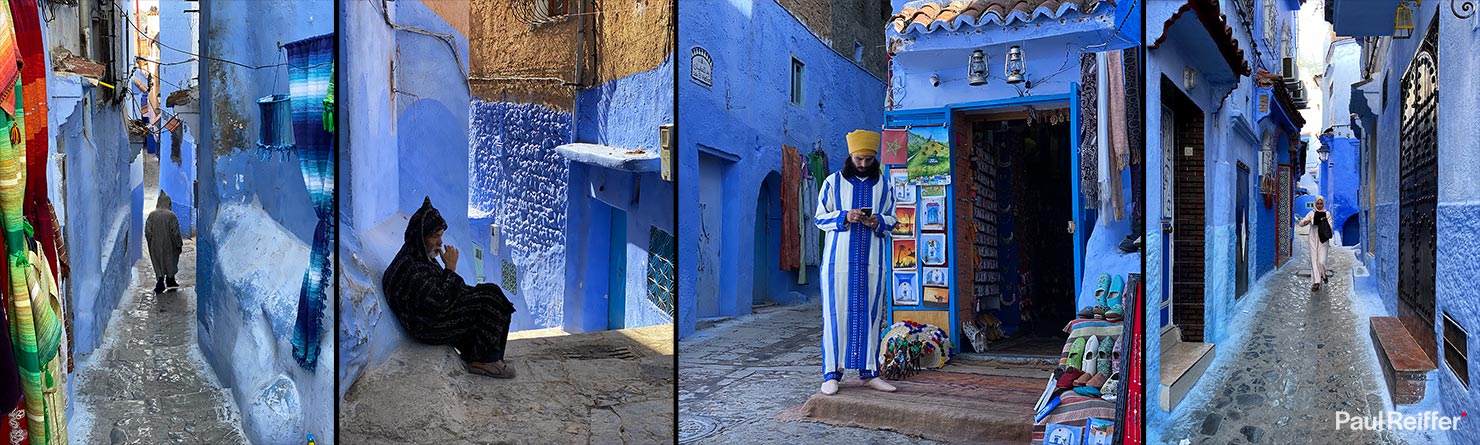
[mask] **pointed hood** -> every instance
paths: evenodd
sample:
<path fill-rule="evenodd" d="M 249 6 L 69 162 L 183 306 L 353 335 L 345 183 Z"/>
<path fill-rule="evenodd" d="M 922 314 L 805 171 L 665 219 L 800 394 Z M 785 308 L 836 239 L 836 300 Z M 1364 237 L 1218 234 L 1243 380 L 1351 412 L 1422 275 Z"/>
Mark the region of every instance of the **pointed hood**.
<path fill-rule="evenodd" d="M 440 212 L 432 206 L 429 196 L 424 199 L 422 206 L 411 216 L 404 234 L 402 251 L 408 251 L 415 254 L 416 258 L 426 258 L 424 244 L 427 237 L 449 227 L 444 219 L 440 216 Z"/>

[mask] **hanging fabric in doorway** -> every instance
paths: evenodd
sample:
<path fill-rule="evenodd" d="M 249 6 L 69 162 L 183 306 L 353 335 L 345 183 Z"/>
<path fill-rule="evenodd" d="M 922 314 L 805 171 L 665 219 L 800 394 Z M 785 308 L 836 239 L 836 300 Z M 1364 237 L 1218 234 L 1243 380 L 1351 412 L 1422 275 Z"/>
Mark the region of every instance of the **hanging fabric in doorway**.
<path fill-rule="evenodd" d="M 800 241 L 798 246 L 800 259 L 800 272 L 798 276 L 798 284 L 807 284 L 807 267 L 820 265 L 820 247 L 821 232 L 810 219 L 800 215 L 815 215 L 820 183 L 826 173 L 820 175 L 814 174 L 815 155 L 822 152 L 815 148 L 813 153 L 806 156 L 799 160 L 802 172 L 799 190 L 797 192 L 797 202 L 799 206 L 798 217 L 796 223 L 800 236 Z"/>
<path fill-rule="evenodd" d="M 1140 48 L 1134 48 L 1121 51 L 1123 62 L 1124 95 L 1122 96 L 1126 101 L 1123 109 L 1126 113 L 1126 127 L 1128 134 L 1134 136 L 1127 139 L 1128 155 L 1127 163 L 1134 165 L 1142 163 L 1144 148 L 1143 143 L 1144 127 L 1141 114 L 1143 98 L 1140 83 L 1141 79 L 1140 68 Z M 1135 180 L 1132 185 L 1138 184 Z M 1143 196 L 1138 193 L 1134 196 Z"/>
<path fill-rule="evenodd" d="M 944 126 L 914 128 L 908 130 L 908 160 L 907 165 L 910 182 L 917 185 L 951 185 L 950 149 L 947 131 Z"/>
<path fill-rule="evenodd" d="M 12 4 L 17 43 L 23 62 L 21 68 L 24 122 L 23 126 L 26 146 L 27 163 L 25 200 L 23 213 L 35 230 L 35 239 L 39 243 L 53 273 L 52 279 L 56 280 L 58 271 L 55 226 L 49 207 L 47 174 L 49 149 L 48 114 L 46 80 L 45 34 L 42 30 L 36 0 L 12 0 Z"/>
<path fill-rule="evenodd" d="M 1098 122 L 1099 95 L 1098 76 L 1098 59 L 1096 53 L 1086 53 L 1081 56 L 1080 125 L 1080 177 L 1082 201 L 1085 208 L 1097 208 L 1099 203 L 1098 152 L 1099 139 Z"/>
<path fill-rule="evenodd" d="M 801 155 L 795 147 L 783 145 L 782 176 L 779 193 L 782 222 L 779 258 L 779 270 L 795 271 L 800 268 L 800 244 L 799 191 L 801 179 Z M 767 221 L 757 220 L 755 224 L 768 224 Z M 764 218 L 765 214 L 757 214 L 757 219 Z M 763 240 L 754 240 L 757 244 Z"/>
<path fill-rule="evenodd" d="M 1121 177 L 1122 171 L 1128 164 L 1129 149 L 1128 130 L 1126 126 L 1127 104 L 1123 66 L 1121 50 L 1108 52 L 1107 61 L 1107 77 L 1109 104 L 1107 125 L 1110 129 L 1109 180 L 1110 203 L 1114 220 L 1119 221 L 1124 219 L 1122 181 Z"/>
<path fill-rule="evenodd" d="M 818 194 L 826 178 L 830 173 L 827 164 L 827 155 L 819 148 L 815 148 L 808 156 L 811 179 L 810 193 L 803 195 L 805 210 L 801 215 L 815 215 Z M 806 266 L 821 266 L 821 253 L 824 248 L 824 240 L 819 229 L 808 220 L 800 221 L 803 226 L 804 260 Z"/>
<path fill-rule="evenodd" d="M 334 134 L 324 130 L 323 107 L 332 71 L 334 33 L 283 44 L 288 55 L 293 133 L 303 177 L 318 220 L 310 255 L 310 262 L 303 279 L 292 341 L 295 359 L 305 369 L 314 370 L 318 362 L 326 291 L 334 280 L 330 251 L 335 244 L 334 149 Z"/>
<path fill-rule="evenodd" d="M 44 344 L 59 344 L 43 336 L 46 331 L 59 334 L 59 330 L 38 329 L 38 325 L 45 325 L 47 311 L 33 305 L 27 276 L 26 229 L 23 213 L 25 178 L 25 146 L 18 116 L 0 113 L 0 134 L 11 134 L 10 138 L 0 137 L 0 226 L 3 226 L 9 289 L 7 310 L 11 330 L 16 333 L 12 344 L 20 377 L 21 388 L 24 395 L 28 425 L 33 443 L 48 443 L 48 425 L 45 393 L 47 378 L 45 351 L 39 347 Z M 13 91 L 5 96 L 14 106 L 10 110 L 24 109 L 17 104 L 21 98 L 21 79 L 12 79 Z M 10 26 L 9 7 L 8 4 L 0 6 L 4 16 L 0 18 L 0 23 Z M 13 36 L 10 28 L 0 34 Z"/>

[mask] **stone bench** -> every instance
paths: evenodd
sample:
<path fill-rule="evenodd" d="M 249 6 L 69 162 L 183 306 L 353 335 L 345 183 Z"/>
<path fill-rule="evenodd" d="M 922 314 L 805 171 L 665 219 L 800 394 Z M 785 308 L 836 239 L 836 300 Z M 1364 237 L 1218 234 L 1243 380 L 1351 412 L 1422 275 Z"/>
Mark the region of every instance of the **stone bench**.
<path fill-rule="evenodd" d="M 1423 398 L 1427 373 L 1437 368 L 1398 318 L 1390 317 L 1371 317 L 1370 322 L 1370 332 L 1394 405 L 1416 403 Z"/>

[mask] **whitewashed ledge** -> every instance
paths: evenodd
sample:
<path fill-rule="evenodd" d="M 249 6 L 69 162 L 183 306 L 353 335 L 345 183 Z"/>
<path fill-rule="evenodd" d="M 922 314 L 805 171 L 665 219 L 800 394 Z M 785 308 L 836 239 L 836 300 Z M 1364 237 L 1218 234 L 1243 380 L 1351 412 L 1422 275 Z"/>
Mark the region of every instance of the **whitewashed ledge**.
<path fill-rule="evenodd" d="M 661 165 L 660 154 L 651 151 L 619 148 L 605 145 L 585 143 L 572 143 L 558 146 L 554 148 L 557 152 L 571 161 L 594 165 L 612 169 L 639 173 L 660 171 Z"/>

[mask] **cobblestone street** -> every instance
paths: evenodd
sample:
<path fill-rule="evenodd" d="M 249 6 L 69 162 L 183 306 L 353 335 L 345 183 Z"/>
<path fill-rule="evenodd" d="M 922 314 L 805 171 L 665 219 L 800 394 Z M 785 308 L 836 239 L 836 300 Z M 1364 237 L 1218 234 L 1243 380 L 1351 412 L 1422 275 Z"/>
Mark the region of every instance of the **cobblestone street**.
<path fill-rule="evenodd" d="M 673 442 L 673 333 L 672 324 L 569 335 L 555 328 L 510 333 L 505 361 L 518 372 L 514 379 L 504 380 L 469 374 L 451 347 L 408 343 L 349 387 L 339 411 L 341 444 L 450 444 L 454 443 L 603 444 L 656 444 Z"/>
<path fill-rule="evenodd" d="M 817 423 L 781 421 L 772 417 L 781 411 L 801 404 L 817 391 L 820 383 L 821 306 L 814 297 L 812 302 L 800 305 L 763 308 L 757 314 L 722 321 L 680 342 L 679 405 L 680 443 L 711 444 L 740 443 L 801 443 L 813 441 L 858 444 L 931 444 L 935 442 L 888 431 L 832 426 Z M 849 371 L 844 380 L 856 382 L 856 373 Z"/>
<path fill-rule="evenodd" d="M 77 365 L 77 397 L 70 437 L 72 443 L 107 444 L 202 443 L 223 444 L 248 444 L 240 428 L 240 416 L 226 391 L 216 382 L 201 356 L 196 336 L 195 241 L 187 237 L 180 261 L 179 290 L 156 295 L 152 291 L 155 281 L 147 252 L 134 266 L 137 279 L 115 313 L 102 346 Z"/>
<path fill-rule="evenodd" d="M 1330 282 L 1319 292 L 1310 292 L 1310 262 L 1303 236 L 1296 236 L 1295 257 L 1258 284 L 1239 303 L 1246 306 L 1234 316 L 1250 318 L 1232 323 L 1234 332 L 1217 346 L 1217 359 L 1169 419 L 1160 442 L 1175 444 L 1229 443 L 1240 444 L 1334 443 L 1389 444 L 1411 443 L 1407 437 L 1390 431 L 1355 431 L 1348 428 L 1336 429 L 1337 411 L 1354 416 L 1378 416 L 1390 409 L 1385 383 L 1366 332 L 1367 320 L 1354 305 L 1352 269 L 1356 260 L 1349 250 L 1333 247 L 1329 256 Z"/>

